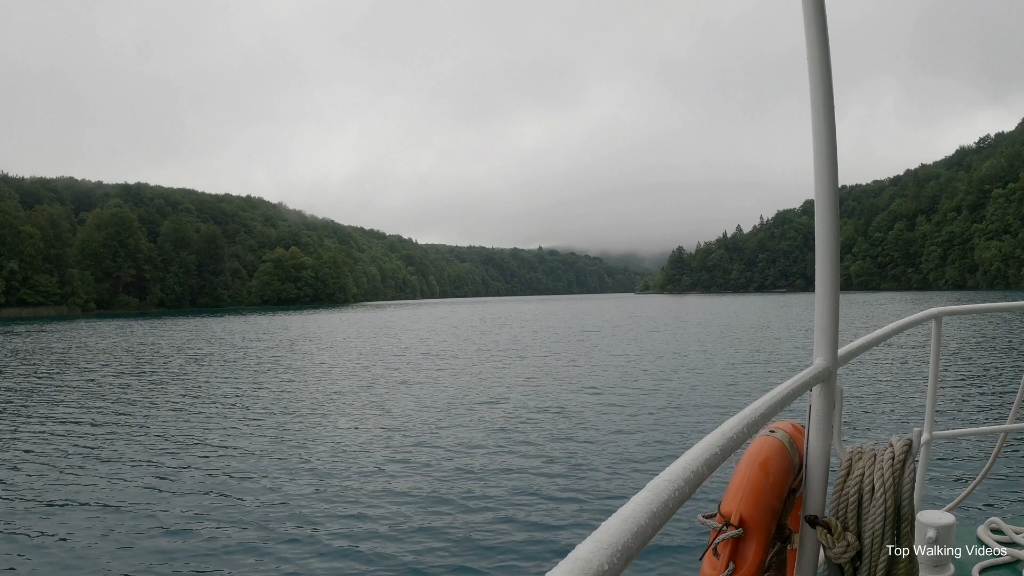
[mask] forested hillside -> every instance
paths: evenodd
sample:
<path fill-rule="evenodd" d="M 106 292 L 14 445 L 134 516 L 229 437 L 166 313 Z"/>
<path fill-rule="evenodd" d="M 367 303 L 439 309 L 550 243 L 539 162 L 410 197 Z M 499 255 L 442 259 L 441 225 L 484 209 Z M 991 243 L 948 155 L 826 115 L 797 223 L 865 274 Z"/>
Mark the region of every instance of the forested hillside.
<path fill-rule="evenodd" d="M 336 223 L 249 196 L 218 195 L 140 184 L 109 184 L 67 178 L 23 178 L 0 173 L 0 307 L 66 306 L 87 311 L 261 305 L 331 304 L 379 300 L 485 296 L 619 292 L 634 291 L 638 274 L 589 256 L 541 249 L 498 249 L 417 244 L 411 239 Z"/>
<path fill-rule="evenodd" d="M 972 145 L 961 146 L 951 156 L 886 179 L 840 189 L 841 245 L 841 287 L 846 290 L 965 289 L 1001 289 L 1024 288 L 1024 120 L 1012 132 L 984 136 Z M 781 210 L 744 233 L 741 227 L 710 241 L 698 244 L 693 252 L 677 247 L 659 274 L 643 282 L 640 289 L 673 292 L 812 290 L 814 279 L 814 249 L 813 201 L 809 200 L 798 208 Z"/>
<path fill-rule="evenodd" d="M 562 246 L 555 246 L 554 249 L 562 251 L 585 253 L 601 258 L 608 263 L 625 267 L 641 273 L 646 276 L 659 271 L 664 264 L 670 252 L 667 248 L 654 251 L 640 251 L 632 250 L 615 251 L 604 249 L 584 249 L 580 247 Z"/>

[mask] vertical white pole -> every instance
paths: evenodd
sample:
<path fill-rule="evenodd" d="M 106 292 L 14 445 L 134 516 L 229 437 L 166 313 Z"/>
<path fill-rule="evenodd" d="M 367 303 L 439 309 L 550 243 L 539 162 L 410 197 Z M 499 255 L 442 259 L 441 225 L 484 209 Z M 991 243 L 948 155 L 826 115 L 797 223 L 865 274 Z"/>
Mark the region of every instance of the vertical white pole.
<path fill-rule="evenodd" d="M 915 511 L 921 510 L 930 456 L 930 450 L 933 440 L 932 434 L 934 429 L 935 411 L 937 400 L 938 376 L 942 335 L 942 317 L 933 319 L 932 330 L 928 387 L 926 401 L 924 429 L 921 437 L 920 458 L 916 475 L 915 494 Z"/>
<path fill-rule="evenodd" d="M 827 22 L 824 0 L 803 0 L 803 9 L 811 104 L 815 202 L 815 308 L 813 356 L 816 362 L 824 362 L 831 370 L 830 377 L 811 391 L 805 458 L 805 483 L 802 516 L 810 514 L 824 516 L 828 486 L 835 398 L 836 372 L 838 364 L 839 280 L 839 262 L 838 167 L 834 102 Z M 797 576 L 814 576 L 817 572 L 820 546 L 814 530 L 802 522 L 796 568 Z"/>

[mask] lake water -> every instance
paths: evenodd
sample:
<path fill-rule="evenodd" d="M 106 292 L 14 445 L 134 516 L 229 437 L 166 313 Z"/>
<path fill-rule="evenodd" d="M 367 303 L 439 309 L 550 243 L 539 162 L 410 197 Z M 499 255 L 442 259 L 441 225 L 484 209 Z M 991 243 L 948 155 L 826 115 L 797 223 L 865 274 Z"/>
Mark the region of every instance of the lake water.
<path fill-rule="evenodd" d="M 544 572 L 695 441 L 755 398 L 805 367 L 810 361 L 813 306 L 811 294 L 647 296 L 623 295 L 479 299 L 380 303 L 333 309 L 10 322 L 0 325 L 0 568 L 40 574 L 504 574 Z M 1003 423 L 1024 370 L 1024 314 L 947 319 L 938 426 Z M 847 390 L 846 442 L 885 440 L 922 424 L 930 330 L 923 326 L 862 357 L 839 374 Z M 694 573 L 707 534 L 693 522 L 697 513 L 714 510 L 731 470 L 727 463 L 662 532 L 629 571 L 634 574 Z M 939 305 L 1024 299 L 1022 293 L 859 293 L 842 295 L 842 343 L 916 311 Z M 1024 463 L 1020 440 L 1012 438 L 992 476 L 964 508 L 963 526 L 1000 513 L 1022 525 Z M 995 440 L 994 436 L 943 442 L 935 448 L 927 505 L 949 502 L 981 467 Z M 802 400 L 786 414 L 801 418 L 807 410 Z"/>

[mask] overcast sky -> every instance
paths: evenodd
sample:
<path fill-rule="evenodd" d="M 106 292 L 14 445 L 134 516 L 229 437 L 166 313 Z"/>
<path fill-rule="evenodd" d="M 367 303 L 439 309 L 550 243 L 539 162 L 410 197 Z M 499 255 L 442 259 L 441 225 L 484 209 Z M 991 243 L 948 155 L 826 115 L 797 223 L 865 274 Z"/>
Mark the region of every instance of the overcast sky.
<path fill-rule="evenodd" d="M 597 249 L 661 250 L 706 239 L 812 197 L 808 85 L 800 1 L 646 1 L 284 2 L 55 2 L 0 2 L 0 170 L 19 175 L 67 176 L 111 182 L 141 182 L 259 196 L 349 224 L 376 228 L 430 242 L 503 246 L 572 245 Z M 1024 1 L 876 1 L 828 2 L 837 111 L 841 183 L 869 182 L 939 158 L 986 133 L 1012 129 L 1024 116 Z"/>

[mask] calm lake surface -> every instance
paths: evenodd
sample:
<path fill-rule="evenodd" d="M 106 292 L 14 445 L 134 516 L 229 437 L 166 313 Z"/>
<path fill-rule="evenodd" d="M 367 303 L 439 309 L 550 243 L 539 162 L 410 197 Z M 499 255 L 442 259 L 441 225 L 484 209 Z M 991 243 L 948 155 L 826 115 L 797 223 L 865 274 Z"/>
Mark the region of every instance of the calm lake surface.
<path fill-rule="evenodd" d="M 595 296 L 508 298 L 382 303 L 321 310 L 174 315 L 0 323 L 0 568 L 40 574 L 502 574 L 543 573 L 694 442 L 758 396 L 808 365 L 812 340 L 812 294 L 763 295 Z M 947 319 L 937 426 L 1003 424 L 1024 371 L 1024 314 Z M 846 442 L 882 441 L 922 425 L 930 330 L 923 326 L 862 357 L 839 373 L 847 392 Z M 629 571 L 634 574 L 695 573 L 707 534 L 693 522 L 698 513 L 714 510 L 733 465 L 728 462 L 664 530 Z M 858 293 L 842 295 L 842 343 L 917 311 L 940 305 L 1024 299 L 1024 292 L 986 293 Z M 1024 464 L 1020 440 L 1012 437 L 992 476 L 965 505 L 961 531 L 993 514 L 1024 524 Z M 974 477 L 993 447 L 994 436 L 943 442 L 935 448 L 927 505 L 945 504 Z M 786 415 L 801 418 L 807 410 L 803 399 Z"/>

